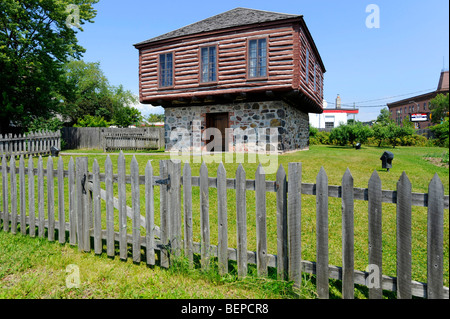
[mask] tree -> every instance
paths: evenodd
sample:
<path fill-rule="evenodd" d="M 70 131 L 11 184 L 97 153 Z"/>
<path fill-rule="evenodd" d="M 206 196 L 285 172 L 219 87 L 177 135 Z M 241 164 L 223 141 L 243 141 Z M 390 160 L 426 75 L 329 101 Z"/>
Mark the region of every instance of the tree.
<path fill-rule="evenodd" d="M 391 119 L 389 110 L 386 108 L 382 108 L 384 109 L 381 109 L 380 113 L 377 118 L 376 123 L 377 124 L 384 125 L 388 125 L 394 122 L 393 119 Z"/>
<path fill-rule="evenodd" d="M 133 107 L 127 106 L 122 108 L 115 112 L 113 119 L 113 123 L 118 126 L 121 127 L 127 127 L 133 125 L 137 125 L 142 120 L 142 116 L 140 112 L 140 111 Z"/>
<path fill-rule="evenodd" d="M 447 95 L 442 94 L 438 94 L 435 98 L 430 101 L 431 105 L 430 108 L 432 115 L 431 121 L 435 124 L 440 124 L 445 121 L 446 117 L 448 121 L 449 113 L 449 93 L 445 94 Z"/>
<path fill-rule="evenodd" d="M 17 126 L 26 127 L 34 120 L 39 117 L 50 118 L 58 108 L 59 102 L 57 94 L 61 89 L 61 81 L 62 67 L 70 58 L 79 59 L 86 50 L 79 45 L 76 35 L 78 31 L 83 31 L 82 25 L 88 22 L 92 22 L 96 15 L 93 5 L 99 0 L 1 0 L 0 6 L 0 131 L 6 132 L 11 124 Z M 77 22 L 77 30 L 69 21 L 72 14 Z M 66 10 L 70 8 L 75 11 Z"/>
<path fill-rule="evenodd" d="M 60 112 L 66 120 L 71 124 L 77 123 L 78 119 L 90 116 L 98 118 L 102 118 L 107 122 L 123 127 L 135 124 L 140 121 L 141 117 L 140 112 L 131 105 L 136 105 L 138 98 L 129 91 L 124 89 L 122 85 L 116 86 L 110 85 L 106 77 L 100 67 L 100 63 L 86 62 L 79 60 L 74 60 L 67 63 L 64 67 L 63 83 L 65 84 L 65 90 L 61 92 L 59 99 L 61 100 Z"/>
<path fill-rule="evenodd" d="M 351 125 L 341 125 L 331 131 L 330 138 L 329 136 L 330 141 L 342 146 L 349 144 L 353 146 L 357 143 L 365 143 L 372 134 L 370 127 L 364 126 L 360 121 L 355 124 Z"/>
<path fill-rule="evenodd" d="M 407 119 L 403 121 L 403 126 L 399 126 L 394 123 L 389 124 L 387 128 L 387 139 L 388 141 L 393 147 L 394 148 L 401 143 L 402 138 L 408 136 L 415 134 L 415 131 L 413 127 L 412 128 L 412 123 Z"/>

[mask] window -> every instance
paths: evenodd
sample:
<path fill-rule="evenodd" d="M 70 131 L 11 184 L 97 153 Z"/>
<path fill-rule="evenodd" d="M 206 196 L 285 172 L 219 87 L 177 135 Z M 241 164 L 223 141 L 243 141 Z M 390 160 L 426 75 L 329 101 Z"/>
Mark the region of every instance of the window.
<path fill-rule="evenodd" d="M 160 69 L 159 76 L 159 83 L 160 87 L 171 87 L 173 84 L 173 54 L 171 53 L 165 53 L 167 54 L 162 54 L 158 57 L 160 57 L 159 65 Z"/>
<path fill-rule="evenodd" d="M 264 37 L 264 39 L 249 40 L 249 78 L 266 77 L 267 75 L 267 41 Z"/>
<path fill-rule="evenodd" d="M 326 129 L 330 129 L 334 128 L 335 118 L 334 116 L 325 116 L 325 127 Z"/>
<path fill-rule="evenodd" d="M 207 47 L 201 48 L 201 82 L 213 82 L 217 81 L 217 75 L 216 66 L 217 62 L 216 46 L 210 46 L 212 47 Z"/>
<path fill-rule="evenodd" d="M 310 52 L 309 54 L 309 49 L 306 49 L 306 62 L 305 60 L 306 68 L 306 83 L 309 84 L 309 58 Z"/>

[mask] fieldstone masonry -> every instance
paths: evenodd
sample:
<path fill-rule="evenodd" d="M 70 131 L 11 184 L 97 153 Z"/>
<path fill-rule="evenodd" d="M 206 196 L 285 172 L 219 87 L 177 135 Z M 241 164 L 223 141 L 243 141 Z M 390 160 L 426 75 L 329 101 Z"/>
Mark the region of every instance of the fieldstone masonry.
<path fill-rule="evenodd" d="M 298 150 L 305 150 L 309 148 L 309 118 L 308 114 L 303 112 L 283 101 L 279 101 L 245 102 L 204 106 L 172 107 L 165 107 L 165 133 L 166 151 L 170 151 L 175 144 L 179 143 L 180 136 L 171 140 L 171 133 L 179 128 L 185 129 L 190 134 L 189 138 L 190 144 L 197 142 L 203 148 L 207 145 L 200 139 L 200 132 L 203 133 L 206 128 L 206 113 L 219 113 L 228 112 L 229 120 L 229 128 L 245 130 L 251 129 L 272 128 L 274 132 L 278 133 L 277 149 L 280 153 Z M 235 150 L 230 142 L 229 151 Z M 198 134 L 192 134 L 192 132 L 198 132 Z M 235 147 L 236 140 L 233 144 Z"/>

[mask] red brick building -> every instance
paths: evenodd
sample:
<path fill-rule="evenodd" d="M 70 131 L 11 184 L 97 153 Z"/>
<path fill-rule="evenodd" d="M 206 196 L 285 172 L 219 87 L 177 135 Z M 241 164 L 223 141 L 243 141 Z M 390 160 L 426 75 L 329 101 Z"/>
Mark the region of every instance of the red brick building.
<path fill-rule="evenodd" d="M 438 86 L 436 91 L 431 92 L 387 104 L 388 107 L 391 114 L 391 118 L 398 124 L 401 125 L 404 119 L 412 121 L 415 125 L 415 129 L 422 129 L 427 128 L 432 125 L 430 118 L 431 114 L 430 110 L 431 100 L 439 94 L 445 94 L 449 93 L 449 71 L 442 71 L 440 77 Z"/>

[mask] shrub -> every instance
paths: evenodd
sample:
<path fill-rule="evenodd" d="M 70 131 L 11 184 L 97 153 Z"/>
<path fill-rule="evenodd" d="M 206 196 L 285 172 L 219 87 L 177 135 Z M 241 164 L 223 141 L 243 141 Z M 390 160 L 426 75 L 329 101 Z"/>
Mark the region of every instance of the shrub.
<path fill-rule="evenodd" d="M 317 134 L 313 137 L 310 138 L 310 145 L 330 145 L 330 141 L 329 136 L 330 138 L 330 132 L 323 131 L 321 132 L 317 132 Z"/>
<path fill-rule="evenodd" d="M 435 137 L 434 141 L 435 145 L 444 147 L 448 148 L 449 146 L 449 121 L 447 120 L 441 124 L 430 127 L 430 130 L 434 133 Z"/>
<path fill-rule="evenodd" d="M 78 119 L 77 124 L 74 125 L 74 127 L 107 127 L 111 125 L 111 123 L 107 121 L 102 117 L 98 116 L 86 115 L 82 118 Z"/>
<path fill-rule="evenodd" d="M 352 124 L 342 125 L 332 130 L 329 138 L 332 143 L 339 145 L 344 146 L 348 144 L 353 145 L 356 143 L 363 143 L 367 142 L 368 138 L 373 135 L 372 129 L 368 126 L 364 126 L 361 122 L 357 122 L 356 124 Z"/>

